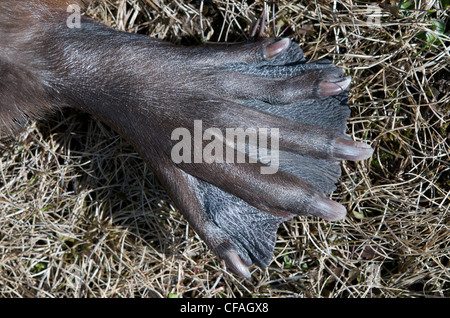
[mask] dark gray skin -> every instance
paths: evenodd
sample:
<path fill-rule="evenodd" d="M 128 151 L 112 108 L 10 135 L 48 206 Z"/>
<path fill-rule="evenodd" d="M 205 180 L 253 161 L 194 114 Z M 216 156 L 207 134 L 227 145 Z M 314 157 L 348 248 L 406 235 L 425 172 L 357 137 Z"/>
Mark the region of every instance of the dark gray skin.
<path fill-rule="evenodd" d="M 38 117 L 45 112 L 62 107 L 72 107 L 89 113 L 109 125 L 132 144 L 163 183 L 173 201 L 202 239 L 223 259 L 231 270 L 244 277 L 250 277 L 248 266 L 254 263 L 263 268 L 271 262 L 278 224 L 297 215 L 316 216 L 332 221 L 344 218 L 347 210 L 341 205 L 328 199 L 326 195 L 335 189 L 335 183 L 340 175 L 340 160 L 362 160 L 371 156 L 372 150 L 369 145 L 352 141 L 344 133 L 350 112 L 347 98 L 350 79 L 329 61 L 306 62 L 300 47 L 288 39 L 267 39 L 238 44 L 181 47 L 144 36 L 120 32 L 87 18 L 82 19 L 80 28 L 69 29 L 66 24 L 67 13 L 45 7 L 58 1 L 27 1 L 28 17 L 33 24 L 24 29 L 12 17 L 18 2 L 6 0 L 0 4 L 0 122 L 9 127 L 27 117 Z M 262 163 L 192 163 L 173 163 L 170 152 L 177 141 L 170 140 L 172 131 L 181 126 L 193 131 L 193 120 L 202 120 L 204 130 L 212 126 L 225 132 L 225 128 L 279 128 L 280 168 L 275 174 L 260 174 Z"/>

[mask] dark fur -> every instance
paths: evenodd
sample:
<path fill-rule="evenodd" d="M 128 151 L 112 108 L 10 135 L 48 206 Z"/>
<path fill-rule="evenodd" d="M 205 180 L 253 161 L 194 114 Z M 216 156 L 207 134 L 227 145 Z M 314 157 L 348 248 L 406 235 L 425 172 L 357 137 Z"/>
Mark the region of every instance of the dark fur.
<path fill-rule="evenodd" d="M 29 1 L 3 0 L 0 4 L 0 121 L 6 129 L 28 117 L 38 117 L 49 111 L 67 106 L 90 113 L 111 126 L 134 146 L 161 180 L 176 205 L 207 244 L 222 257 L 233 270 L 245 276 L 236 255 L 247 265 L 254 262 L 263 267 L 268 265 L 272 256 L 278 225 L 294 215 L 321 215 L 315 208 L 317 201 L 335 189 L 334 183 L 340 175 L 339 158 L 335 156 L 333 146 L 337 138 L 347 139 L 343 133 L 349 113 L 347 92 L 332 96 L 321 96 L 319 85 L 324 79 L 342 76 L 342 72 L 327 61 L 306 64 L 301 49 L 294 43 L 280 55 L 271 59 L 264 58 L 262 51 L 275 40 L 270 39 L 229 46 L 178 47 L 147 37 L 119 32 L 83 17 L 81 29 L 69 29 L 65 23 L 68 15 L 64 10 L 70 1 Z M 260 175 L 259 164 L 174 164 L 169 158 L 174 142 L 170 140 L 171 131 L 179 127 L 192 128 L 193 120 L 202 120 L 204 128 L 215 127 L 223 130 L 228 127 L 280 127 L 281 170 L 271 175 Z"/>

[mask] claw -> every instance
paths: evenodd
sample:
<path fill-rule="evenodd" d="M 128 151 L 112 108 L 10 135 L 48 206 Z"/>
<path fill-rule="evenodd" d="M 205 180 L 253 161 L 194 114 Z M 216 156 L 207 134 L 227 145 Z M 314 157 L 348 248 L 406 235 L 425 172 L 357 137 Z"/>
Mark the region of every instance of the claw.
<path fill-rule="evenodd" d="M 351 82 L 351 78 L 352 77 L 349 76 L 345 77 L 335 77 L 325 80 L 320 83 L 320 95 L 323 96 L 330 96 L 337 95 L 345 91 L 349 86 Z"/>
<path fill-rule="evenodd" d="M 347 212 L 346 208 L 340 204 L 331 200 L 324 198 L 318 197 L 316 200 L 309 213 L 315 216 L 317 216 L 326 220 L 333 221 L 337 221 L 342 219 L 346 216 Z"/>
<path fill-rule="evenodd" d="M 336 158 L 355 161 L 364 160 L 372 156 L 373 150 L 371 146 L 367 144 L 341 138 L 337 138 L 334 143 L 333 154 Z"/>
<path fill-rule="evenodd" d="M 271 44 L 264 48 L 264 50 L 263 54 L 265 59 L 267 59 L 272 58 L 277 56 L 283 52 L 290 46 L 291 40 L 288 38 L 284 38 L 282 39 L 277 41 Z"/>
<path fill-rule="evenodd" d="M 227 265 L 230 269 L 231 271 L 240 276 L 246 278 L 250 278 L 251 276 L 250 272 L 238 254 L 234 251 L 227 251 L 223 257 Z"/>
<path fill-rule="evenodd" d="M 252 263 L 250 259 L 244 260 L 242 258 L 238 253 L 234 247 L 229 241 L 223 242 L 215 248 L 215 252 L 223 259 L 231 271 L 245 278 L 250 278 L 251 276 L 247 266 L 250 266 Z"/>

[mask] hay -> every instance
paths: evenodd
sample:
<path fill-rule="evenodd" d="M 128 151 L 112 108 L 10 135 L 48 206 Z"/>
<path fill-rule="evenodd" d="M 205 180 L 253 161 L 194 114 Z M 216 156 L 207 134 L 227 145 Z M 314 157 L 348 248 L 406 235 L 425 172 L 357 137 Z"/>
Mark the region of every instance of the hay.
<path fill-rule="evenodd" d="M 368 140 L 375 150 L 373 158 L 362 162 L 343 164 L 343 176 L 333 196 L 348 208 L 349 216 L 341 222 L 330 223 L 315 219 L 298 218 L 282 225 L 278 234 L 274 260 L 266 271 L 252 267 L 252 279 L 244 280 L 223 271 L 223 265 L 194 233 L 173 206 L 158 182 L 132 148 L 108 128 L 86 115 L 69 111 L 45 122 L 32 123 L 15 139 L 0 144 L 0 297 L 392 297 L 450 297 L 450 291 L 450 197 L 449 148 L 450 84 L 450 38 L 448 1 L 416 1 L 416 8 L 406 7 L 398 12 L 392 7 L 368 7 L 369 1 L 336 0 L 332 1 L 277 1 L 275 14 L 268 4 L 267 34 L 271 36 L 288 36 L 301 43 L 308 59 L 329 58 L 354 77 L 351 93 L 352 117 L 348 125 L 348 134 L 356 140 Z M 195 44 L 204 41 L 244 41 L 251 26 L 262 10 L 262 1 L 214 0 L 202 4 L 198 1 L 108 0 L 89 9 L 88 15 L 121 30 L 143 33 L 181 44 Z"/>

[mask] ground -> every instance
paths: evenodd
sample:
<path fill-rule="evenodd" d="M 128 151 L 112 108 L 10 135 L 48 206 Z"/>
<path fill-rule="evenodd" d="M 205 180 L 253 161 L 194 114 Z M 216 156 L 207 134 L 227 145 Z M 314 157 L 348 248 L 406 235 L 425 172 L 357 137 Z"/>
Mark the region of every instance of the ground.
<path fill-rule="evenodd" d="M 130 146 L 109 128 L 85 114 L 68 111 L 54 116 L 47 121 L 32 122 L 13 139 L 2 138 L 0 146 L 0 296 L 8 297 L 450 297 L 450 167 L 449 127 L 450 109 L 450 58 L 449 1 L 356 1 L 352 0 L 282 1 L 267 1 L 268 22 L 265 29 L 268 36 L 288 36 L 301 44 L 309 61 L 328 57 L 352 76 L 351 101 L 352 114 L 347 133 L 355 140 L 369 142 L 376 151 L 371 159 L 356 163 L 346 162 L 342 165 L 343 175 L 332 198 L 345 205 L 349 212 L 345 220 L 332 223 L 310 218 L 296 218 L 280 227 L 273 261 L 265 271 L 252 266 L 252 279 L 243 279 L 224 271 L 224 266 L 189 227 L 151 172 Z M 108 0 L 90 7 L 87 15 L 121 30 L 146 34 L 184 45 L 194 45 L 206 41 L 244 41 L 263 8 L 263 1 L 216 0 L 212 1 Z"/>

